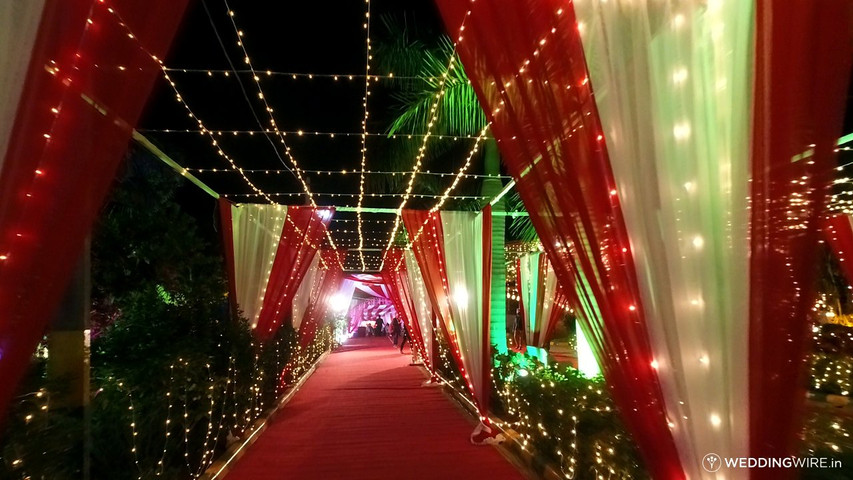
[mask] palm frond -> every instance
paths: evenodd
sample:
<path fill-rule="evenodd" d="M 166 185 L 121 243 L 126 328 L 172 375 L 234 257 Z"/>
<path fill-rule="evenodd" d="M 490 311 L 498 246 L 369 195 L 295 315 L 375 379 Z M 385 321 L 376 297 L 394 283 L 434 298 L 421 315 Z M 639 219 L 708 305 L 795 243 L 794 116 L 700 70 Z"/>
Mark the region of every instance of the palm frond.
<path fill-rule="evenodd" d="M 517 217 L 513 217 L 508 228 L 510 236 L 507 240 L 511 240 L 527 242 L 535 241 L 539 238 L 529 216 L 521 216 Z M 506 203 L 507 211 L 525 211 L 525 208 L 518 192 L 514 190 L 504 197 Z"/>

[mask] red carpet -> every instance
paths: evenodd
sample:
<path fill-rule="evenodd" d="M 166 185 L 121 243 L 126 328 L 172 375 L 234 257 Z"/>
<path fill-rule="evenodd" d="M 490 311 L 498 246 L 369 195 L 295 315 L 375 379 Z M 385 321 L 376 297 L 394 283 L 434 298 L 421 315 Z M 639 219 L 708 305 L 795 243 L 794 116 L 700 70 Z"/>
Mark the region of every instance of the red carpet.
<path fill-rule="evenodd" d="M 411 356 L 401 354 L 386 339 L 351 339 L 348 344 L 329 356 L 227 476 L 227 480 L 301 479 L 519 479 L 524 478 L 494 447 L 470 445 L 468 438 L 475 425 L 437 388 L 420 387 L 425 378 L 420 368 L 408 366 Z"/>

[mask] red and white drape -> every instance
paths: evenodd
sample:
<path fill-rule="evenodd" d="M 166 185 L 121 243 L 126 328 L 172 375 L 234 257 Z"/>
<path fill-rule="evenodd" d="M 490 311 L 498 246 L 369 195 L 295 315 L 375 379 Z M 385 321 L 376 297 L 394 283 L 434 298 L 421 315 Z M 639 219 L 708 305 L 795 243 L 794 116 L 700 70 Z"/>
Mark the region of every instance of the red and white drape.
<path fill-rule="evenodd" d="M 187 0 L 127 0 L 119 3 L 93 0 L 34 0 L 3 2 L 0 6 L 0 379 L 0 411 L 4 413 L 33 352 L 57 306 L 123 156 L 130 137 L 161 68 L 149 55 L 164 56 L 186 8 Z M 117 20 L 120 13 L 124 26 Z"/>
<path fill-rule="evenodd" d="M 517 270 L 517 288 L 523 315 L 526 339 L 527 345 L 547 349 L 557 324 L 565 312 L 564 305 L 566 301 L 562 292 L 553 269 L 544 253 L 535 252 L 523 255 L 518 259 Z"/>
<path fill-rule="evenodd" d="M 316 295 L 312 297 L 307 306 L 303 317 L 298 328 L 301 346 L 305 348 L 312 343 L 318 330 L 322 326 L 330 307 L 331 299 L 339 293 L 345 275 L 341 267 L 342 263 L 346 257 L 346 251 L 340 250 L 324 249 L 318 255 L 320 259 L 318 270 L 313 276 L 312 283 L 317 283 Z M 316 281 L 317 276 L 322 280 Z"/>
<path fill-rule="evenodd" d="M 405 263 L 406 279 L 415 314 L 418 320 L 421 338 L 423 344 L 424 360 L 435 379 L 435 370 L 438 352 L 436 351 L 437 345 L 435 318 L 434 312 L 427 289 L 415 256 L 411 249 L 404 252 L 403 262 Z"/>
<path fill-rule="evenodd" d="M 292 325 L 294 329 L 298 331 L 310 305 L 314 303 L 319 296 L 324 277 L 328 270 L 321 268 L 321 255 L 315 255 L 298 288 L 294 296 L 292 304 Z"/>
<path fill-rule="evenodd" d="M 850 2 L 836 0 L 818 3 L 726 0 L 636 1 L 548 0 L 460 2 L 437 0 L 449 30 L 455 33 L 464 19 L 465 30 L 457 49 L 492 125 L 492 131 L 558 277 L 579 310 L 584 330 L 596 351 L 618 406 L 654 478 L 706 478 L 701 462 L 704 455 L 782 457 L 792 454 L 802 396 L 797 379 L 802 362 L 816 221 L 824 203 L 834 143 L 839 131 L 850 59 Z M 775 470 L 751 470 L 754 478 L 780 475 Z"/>
<path fill-rule="evenodd" d="M 257 337 L 263 340 L 273 337 L 284 320 L 292 315 L 294 297 L 313 261 L 332 215 L 332 210 L 306 207 L 263 204 L 235 204 L 220 198 L 220 205 L 232 300 L 250 323 Z"/>
<path fill-rule="evenodd" d="M 482 420 L 486 423 L 490 391 L 490 376 L 489 311 L 491 267 L 491 210 L 488 206 L 483 212 L 435 212 L 404 210 L 402 216 L 412 244 L 412 249 L 434 310 L 451 345 L 451 349 L 479 411 Z"/>
<path fill-rule="evenodd" d="M 405 260 L 405 251 L 400 248 L 392 248 L 386 254 L 385 267 L 381 273 L 383 280 L 389 291 L 397 312 L 405 323 L 408 332 L 412 342 L 412 351 L 422 358 L 428 370 L 433 374 L 434 370 L 431 358 L 427 352 L 424 339 L 430 337 L 425 337 L 421 327 L 423 321 L 419 318 L 420 313 L 416 305 L 412 292 Z M 431 329 L 427 332 L 428 336 L 432 333 Z"/>

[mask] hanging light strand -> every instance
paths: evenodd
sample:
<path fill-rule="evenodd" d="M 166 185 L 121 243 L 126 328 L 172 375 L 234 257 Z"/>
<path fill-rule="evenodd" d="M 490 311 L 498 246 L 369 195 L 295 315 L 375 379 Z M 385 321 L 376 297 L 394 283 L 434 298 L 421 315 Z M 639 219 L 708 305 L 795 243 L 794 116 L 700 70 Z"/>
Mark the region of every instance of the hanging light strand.
<path fill-rule="evenodd" d="M 359 187 L 359 196 L 356 210 L 357 220 L 357 226 L 359 242 L 359 258 L 363 269 L 366 269 L 364 258 L 361 248 L 363 248 L 364 241 L 362 227 L 362 217 L 361 213 L 364 199 L 365 176 L 367 152 L 366 142 L 367 136 L 367 123 L 369 116 L 368 102 L 370 93 L 370 62 L 371 58 L 370 29 L 370 0 L 365 0 L 366 8 L 365 19 L 363 25 L 366 35 L 365 87 L 365 91 L 363 99 L 363 108 L 364 114 L 362 122 L 361 149 L 361 157 Z"/>
<path fill-rule="evenodd" d="M 449 72 L 454 69 L 457 46 L 463 39 L 462 33 L 464 30 L 464 25 L 472 11 L 468 9 L 460 24 L 458 34 L 453 46 L 447 66 L 440 79 L 438 92 L 435 94 L 433 103 L 430 110 L 430 119 L 427 125 L 427 130 L 423 137 L 423 140 L 416 156 L 409 181 L 402 200 L 396 212 L 394 225 L 388 240 L 386 251 L 382 258 L 381 266 L 384 266 L 384 262 L 389 248 L 393 245 L 394 240 L 400 225 L 402 212 L 406 205 L 411 195 L 415 179 L 419 171 L 426 153 L 427 143 L 432 133 L 433 128 L 437 122 L 438 114 L 438 106 L 441 99 L 445 93 L 445 88 Z"/>
<path fill-rule="evenodd" d="M 374 81 L 385 80 L 432 80 L 436 77 L 406 76 L 397 76 L 392 73 L 384 74 L 349 74 L 341 73 L 337 74 L 321 73 L 286 72 L 271 70 L 259 70 L 267 76 L 280 76 L 289 77 L 293 79 L 303 78 L 311 80 L 315 78 L 338 80 L 359 80 L 368 76 Z M 196 73 L 205 74 L 211 77 L 215 75 L 223 75 L 226 77 L 230 77 L 232 73 L 241 74 L 254 74 L 250 69 L 237 69 L 233 70 L 217 69 L 184 68 L 180 67 L 171 67 L 167 70 L 177 73 Z"/>
<path fill-rule="evenodd" d="M 449 194 L 457 187 L 460 180 L 464 177 L 467 170 L 471 166 L 474 156 L 479 150 L 481 144 L 487 136 L 490 123 L 482 129 L 474 144 L 468 154 L 465 163 L 460 167 L 454 180 L 450 186 L 443 192 L 438 201 L 430 210 L 430 214 L 434 213 L 440 210 L 448 199 L 455 198 Z M 428 220 L 421 224 L 419 229 L 413 237 L 407 244 L 405 248 L 410 249 L 414 243 L 418 240 L 423 232 Z M 393 245 L 393 240 L 397 232 L 393 232 L 383 254 L 380 269 L 383 267 L 388 253 Z M 399 271 L 403 260 L 403 255 L 394 268 Z M 397 218 L 401 218 L 399 212 Z"/>
<path fill-rule="evenodd" d="M 218 154 L 227 160 L 232 170 L 238 172 L 247 184 L 255 193 L 245 195 L 254 196 L 260 196 L 272 204 L 277 204 L 271 197 L 271 196 L 253 184 L 245 174 L 245 170 L 239 167 L 236 163 L 222 148 L 214 137 L 213 131 L 206 128 L 202 120 L 196 116 L 189 105 L 183 97 L 176 84 L 166 70 L 163 61 L 153 54 L 143 45 L 133 33 L 117 11 L 111 7 L 107 7 L 107 11 L 114 17 L 117 22 L 127 33 L 130 38 L 136 39 L 136 45 L 143 52 L 154 60 L 163 73 L 164 78 L 169 84 L 175 94 L 176 99 L 184 108 L 188 113 L 188 117 L 197 122 L 202 133 L 207 135 L 211 138 L 212 144 L 217 150 Z M 331 248 L 337 249 L 333 240 L 326 229 L 326 234 Z M 314 207 L 319 208 L 311 196 L 311 192 L 306 188 L 306 192 L 311 200 Z M 303 180 L 303 188 L 307 186 Z"/>
<path fill-rule="evenodd" d="M 359 137 L 365 133 L 359 132 L 342 132 L 312 131 L 301 129 L 295 130 L 281 130 L 282 134 L 303 137 L 313 136 L 333 138 L 344 137 Z M 245 135 L 253 136 L 256 134 L 262 135 L 274 132 L 268 128 L 263 129 L 244 129 L 216 130 L 212 132 L 217 136 L 230 135 L 234 136 Z M 198 129 L 151 129 L 139 129 L 141 133 L 196 134 L 203 133 Z M 411 139 L 423 137 L 424 134 L 407 133 L 405 134 L 390 134 L 371 132 L 366 132 L 367 137 L 380 137 L 390 139 Z M 475 136 L 459 135 L 436 135 L 430 135 L 434 138 L 450 140 L 456 141 L 476 138 Z"/>
<path fill-rule="evenodd" d="M 107 11 L 115 18 L 118 23 L 127 33 L 130 38 L 136 39 L 136 44 L 141 51 L 154 60 L 161 70 L 165 79 L 172 89 L 175 95 L 176 100 L 182 105 L 187 112 L 188 116 L 197 123 L 202 134 L 206 134 L 210 137 L 212 146 L 217 150 L 217 153 L 229 163 L 231 169 L 239 173 L 246 183 L 256 194 L 261 196 L 271 203 L 275 203 L 269 196 L 258 187 L 246 176 L 244 172 L 224 150 L 220 146 L 211 130 L 207 129 L 201 118 L 197 117 L 179 91 L 175 82 L 168 73 L 162 60 L 148 50 L 138 39 L 133 33 L 116 10 L 111 7 L 107 7 Z"/>
<path fill-rule="evenodd" d="M 304 196 L 303 192 L 267 192 L 266 194 L 272 197 L 284 197 Z M 392 198 L 402 196 L 398 193 L 365 193 L 363 197 L 386 198 Z M 355 194 L 345 193 L 335 193 L 315 192 L 314 196 L 324 196 L 350 198 L 355 197 Z M 454 196 L 446 196 L 450 199 L 480 199 L 491 198 L 490 196 L 478 195 L 456 195 Z M 232 194 L 220 194 L 225 198 L 250 197 L 256 196 L 259 194 L 249 193 L 236 193 Z M 411 194 L 410 197 L 417 198 L 442 198 L 446 195 L 424 194 Z"/>
<path fill-rule="evenodd" d="M 320 175 L 346 175 L 358 173 L 356 171 L 348 170 L 311 170 L 303 169 L 301 172 Z M 410 175 L 413 171 L 393 171 L 365 170 L 364 175 L 381 175 L 399 176 Z M 233 173 L 232 169 L 202 168 L 184 168 L 187 172 L 210 173 Z M 287 170 L 267 169 L 243 169 L 244 172 L 251 173 L 276 174 L 282 174 L 291 173 Z M 465 178 L 487 178 L 510 179 L 513 177 L 506 175 L 472 174 L 467 173 L 462 176 Z M 453 177 L 459 173 L 453 172 L 441 172 L 419 171 L 418 175 L 425 175 L 442 177 Z M 475 139 L 478 137 L 468 137 L 467 138 Z M 314 195 L 320 195 L 315 192 Z"/>
<path fill-rule="evenodd" d="M 244 55 L 244 61 L 252 73 L 252 78 L 257 88 L 258 96 L 266 110 L 269 120 L 270 125 L 283 146 L 285 154 L 292 164 L 294 172 L 300 182 L 307 197 L 312 207 L 319 208 L 309 187 L 302 174 L 302 172 L 296 159 L 291 152 L 291 148 L 287 144 L 284 133 L 278 128 L 273 111 L 268 102 L 260 82 L 260 77 L 253 65 L 243 41 L 244 33 L 238 27 L 235 18 L 235 13 L 230 7 L 227 0 L 223 0 L 226 7 L 231 24 L 237 37 L 237 43 Z M 326 233 L 330 246 L 334 249 L 336 249 L 335 243 L 327 229 Z"/>

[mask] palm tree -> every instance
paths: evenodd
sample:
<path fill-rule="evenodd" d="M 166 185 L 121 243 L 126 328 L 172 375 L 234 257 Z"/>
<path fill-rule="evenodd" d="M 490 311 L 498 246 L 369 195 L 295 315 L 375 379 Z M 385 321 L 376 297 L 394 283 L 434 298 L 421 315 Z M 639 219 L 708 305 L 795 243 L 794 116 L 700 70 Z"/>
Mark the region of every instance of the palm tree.
<path fill-rule="evenodd" d="M 440 89 L 442 76 L 447 73 L 443 95 L 438 101 L 436 121 L 432 129 L 434 134 L 452 136 L 477 136 L 488 121 L 477 100 L 475 92 L 458 58 L 449 72 L 447 68 L 451 55 L 456 55 L 453 43 L 445 34 L 430 40 L 420 39 L 410 28 L 406 18 L 396 19 L 385 17 L 382 21 L 389 40 L 379 43 L 375 56 L 378 68 L 402 78 L 397 84 L 401 91 L 394 96 L 398 103 L 398 113 L 387 129 L 389 135 L 425 132 L 431 117 L 431 108 Z M 492 277 L 490 337 L 501 353 L 506 352 L 506 265 L 504 248 L 506 228 L 504 216 L 494 216 L 492 226 Z M 504 187 L 500 175 L 500 155 L 495 140 L 489 134 L 482 149 L 483 173 L 492 177 L 484 178 L 480 186 L 480 194 L 487 198 L 495 198 Z M 447 157 L 450 150 L 447 141 L 435 140 L 430 145 L 428 163 L 436 163 Z M 415 150 L 420 143 L 402 143 L 401 151 L 388 157 L 408 160 L 415 157 Z M 505 201 L 501 200 L 492 205 L 493 211 L 505 212 Z"/>

